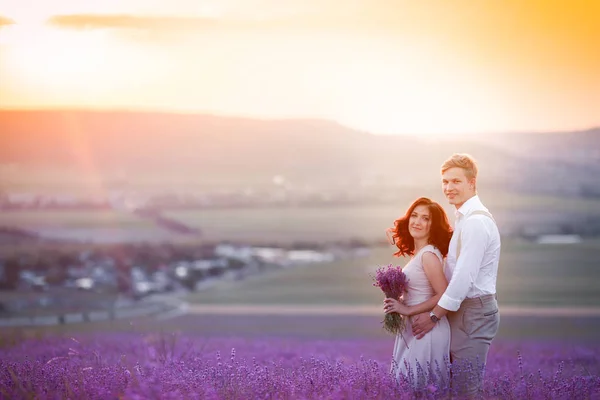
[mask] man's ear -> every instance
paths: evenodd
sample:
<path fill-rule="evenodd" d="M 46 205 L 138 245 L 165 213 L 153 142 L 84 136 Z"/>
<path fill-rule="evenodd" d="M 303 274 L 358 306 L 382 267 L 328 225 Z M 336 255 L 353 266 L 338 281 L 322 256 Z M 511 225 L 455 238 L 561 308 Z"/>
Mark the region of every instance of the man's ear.
<path fill-rule="evenodd" d="M 469 182 L 470 187 L 471 189 L 475 189 L 476 187 L 476 178 L 472 178 Z"/>

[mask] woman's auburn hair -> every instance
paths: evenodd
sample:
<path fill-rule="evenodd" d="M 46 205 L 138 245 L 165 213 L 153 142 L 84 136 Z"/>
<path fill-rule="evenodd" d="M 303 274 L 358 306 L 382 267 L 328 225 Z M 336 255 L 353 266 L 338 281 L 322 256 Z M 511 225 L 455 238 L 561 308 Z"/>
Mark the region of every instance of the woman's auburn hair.
<path fill-rule="evenodd" d="M 416 207 L 422 205 L 427 207 L 431 215 L 431 221 L 428 244 L 431 244 L 438 248 L 442 255 L 446 257 L 448 253 L 450 239 L 453 231 L 451 227 L 446 213 L 442 207 L 436 202 L 425 197 L 421 197 L 414 201 L 404 216 L 394 221 L 394 227 L 386 229 L 386 233 L 391 243 L 397 246 L 399 250 L 393 256 L 400 257 L 407 255 L 412 256 L 415 248 L 414 239 L 410 234 L 408 229 L 410 217 Z"/>

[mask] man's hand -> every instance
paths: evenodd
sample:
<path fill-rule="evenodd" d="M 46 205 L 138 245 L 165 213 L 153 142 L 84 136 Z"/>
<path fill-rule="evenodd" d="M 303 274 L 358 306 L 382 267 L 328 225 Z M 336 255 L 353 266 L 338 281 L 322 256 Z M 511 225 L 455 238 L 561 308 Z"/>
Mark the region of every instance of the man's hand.
<path fill-rule="evenodd" d="M 413 317 L 412 322 L 412 327 L 413 335 L 416 339 L 420 339 L 424 337 L 427 333 L 431 331 L 436 324 L 430 319 L 429 312 L 424 312 Z"/>

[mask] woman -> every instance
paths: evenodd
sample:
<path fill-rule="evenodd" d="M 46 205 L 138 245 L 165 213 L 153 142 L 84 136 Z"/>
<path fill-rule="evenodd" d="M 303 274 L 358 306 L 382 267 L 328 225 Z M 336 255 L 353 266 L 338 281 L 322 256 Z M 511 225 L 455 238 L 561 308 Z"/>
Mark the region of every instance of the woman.
<path fill-rule="evenodd" d="M 446 363 L 449 359 L 450 339 L 450 327 L 446 317 L 438 321 L 433 330 L 418 340 L 412 335 L 411 316 L 432 310 L 444 292 L 448 284 L 443 269 L 443 259 L 447 254 L 452 231 L 446 213 L 439 204 L 427 198 L 421 197 L 414 202 L 403 217 L 395 221 L 394 227 L 387 230 L 388 235 L 399 250 L 394 256 L 411 256 L 410 261 L 402 268 L 408 279 L 407 290 L 402 299 L 385 298 L 383 310 L 387 313 L 396 312 L 406 317 L 406 329 L 396 337 L 393 356 L 392 370 L 398 379 L 401 374 L 410 379 L 415 387 L 424 387 L 429 379 L 445 381 L 448 377 Z"/>

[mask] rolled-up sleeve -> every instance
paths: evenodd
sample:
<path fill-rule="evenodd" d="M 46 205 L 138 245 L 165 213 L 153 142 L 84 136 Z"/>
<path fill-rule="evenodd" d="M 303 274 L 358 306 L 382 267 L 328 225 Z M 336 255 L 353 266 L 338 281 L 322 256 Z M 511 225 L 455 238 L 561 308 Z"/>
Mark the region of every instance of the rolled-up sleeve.
<path fill-rule="evenodd" d="M 464 224 L 461 230 L 461 247 L 460 254 L 455 267 L 450 281 L 446 290 L 438 302 L 439 306 L 449 311 L 457 311 L 476 279 L 481 267 L 489 234 L 485 228 L 484 222 L 480 218 L 474 217 L 470 217 Z"/>

